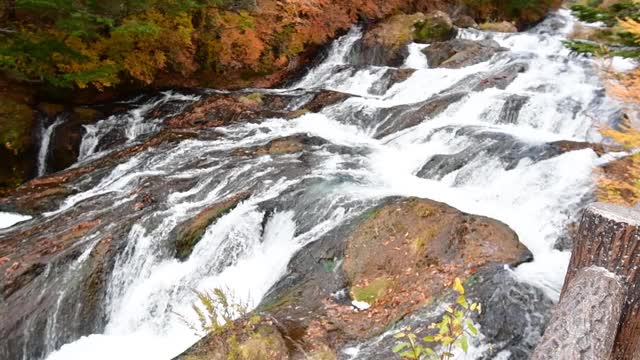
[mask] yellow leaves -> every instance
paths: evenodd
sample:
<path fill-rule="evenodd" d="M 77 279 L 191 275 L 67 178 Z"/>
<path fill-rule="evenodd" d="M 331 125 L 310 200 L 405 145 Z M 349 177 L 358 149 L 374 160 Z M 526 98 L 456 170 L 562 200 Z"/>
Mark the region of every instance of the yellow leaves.
<path fill-rule="evenodd" d="M 124 58 L 123 65 L 125 70 L 134 78 L 148 84 L 152 83 L 155 77 L 156 71 L 164 69 L 167 61 L 166 56 L 163 52 L 158 51 L 156 52 L 152 51 L 150 52 L 136 51 L 130 53 Z"/>
<path fill-rule="evenodd" d="M 633 206 L 640 201 L 640 154 L 636 154 L 613 162 L 605 167 L 603 173 L 600 177 L 598 184 L 597 194 L 600 201 L 610 202 L 629 206 Z"/>
<path fill-rule="evenodd" d="M 399 342 L 392 348 L 392 352 L 398 354 L 401 358 L 410 359 L 425 359 L 440 360 L 453 358 L 453 351 L 457 348 L 461 349 L 465 354 L 469 347 L 468 338 L 479 334 L 471 319 L 471 315 L 476 312 L 481 313 L 481 305 L 478 303 L 469 304 L 464 296 L 465 290 L 460 279 L 456 278 L 451 286 L 456 292 L 460 294 L 455 304 L 447 306 L 441 321 L 430 324 L 426 329 L 437 330 L 435 334 L 426 336 L 422 339 L 425 345 L 421 344 L 416 341 L 416 335 L 412 333 L 410 328 L 406 328 L 404 332 L 399 333 L 394 336 L 395 339 L 403 339 L 407 337 L 408 341 Z M 438 344 L 432 348 L 425 344 Z M 440 353 L 435 352 L 433 348 L 439 348 Z"/>
<path fill-rule="evenodd" d="M 627 119 L 624 119 L 620 126 L 620 130 L 615 130 L 607 127 L 600 131 L 605 136 L 609 137 L 626 148 L 630 150 L 640 148 L 640 132 L 637 128 L 632 127 Z"/>
<path fill-rule="evenodd" d="M 640 22 L 637 21 L 632 19 L 628 19 L 624 20 L 619 20 L 619 25 L 625 30 L 635 35 L 635 40 L 639 45 L 640 43 Z"/>
<path fill-rule="evenodd" d="M 465 291 L 460 279 L 458 278 L 457 277 L 454 281 L 453 287 L 454 289 L 455 290 L 462 295 L 464 295 Z"/>

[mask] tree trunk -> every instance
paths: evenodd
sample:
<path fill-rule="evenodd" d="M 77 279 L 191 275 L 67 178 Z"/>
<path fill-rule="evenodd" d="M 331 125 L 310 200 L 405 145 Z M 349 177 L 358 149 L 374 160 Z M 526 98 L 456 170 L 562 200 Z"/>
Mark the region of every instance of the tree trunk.
<path fill-rule="evenodd" d="M 560 301 L 551 323 L 534 355 L 538 359 L 555 359 L 640 360 L 640 211 L 611 204 L 597 203 L 587 208 L 583 214 L 577 236 L 574 240 L 574 249 L 566 277 Z M 595 352 L 576 357 L 543 357 L 542 351 L 554 353 L 549 344 L 564 340 L 566 336 L 574 336 L 574 350 L 583 350 L 592 341 L 591 348 Z M 577 330 L 585 333 L 569 335 L 571 331 Z M 611 343 L 613 347 L 611 355 L 606 354 Z M 610 329 L 610 324 L 617 319 L 615 327 Z"/>

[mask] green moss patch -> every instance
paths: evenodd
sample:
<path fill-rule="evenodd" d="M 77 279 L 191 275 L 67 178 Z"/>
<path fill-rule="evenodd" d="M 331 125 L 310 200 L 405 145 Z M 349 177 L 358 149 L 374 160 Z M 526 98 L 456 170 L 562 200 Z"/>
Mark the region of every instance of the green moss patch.
<path fill-rule="evenodd" d="M 385 277 L 381 277 L 374 280 L 365 286 L 356 286 L 351 288 L 352 297 L 356 300 L 372 304 L 380 297 L 383 296 L 390 285 L 390 280 Z"/>

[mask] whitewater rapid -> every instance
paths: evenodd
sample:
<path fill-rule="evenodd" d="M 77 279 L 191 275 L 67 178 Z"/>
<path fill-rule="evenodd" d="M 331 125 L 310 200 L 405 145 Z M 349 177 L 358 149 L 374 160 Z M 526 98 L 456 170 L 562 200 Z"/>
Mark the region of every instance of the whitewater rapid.
<path fill-rule="evenodd" d="M 107 308 L 108 322 L 104 333 L 87 336 L 59 348 L 48 360 L 103 359 L 170 359 L 199 339 L 175 314 L 195 318 L 190 309 L 194 297 L 190 289 L 226 287 L 255 306 L 286 270 L 287 263 L 297 250 L 348 219 L 361 213 L 373 200 L 392 195 L 415 196 L 444 202 L 461 210 L 498 219 L 512 227 L 536 259 L 514 270 L 519 279 L 541 287 L 550 297 L 557 298 L 571 254 L 553 249 L 556 241 L 593 192 L 592 170 L 602 162 L 591 149 L 575 151 L 537 162 L 525 157 L 512 169 L 490 153 L 474 152 L 463 166 L 438 178 L 424 179 L 415 175 L 434 155 L 454 155 L 469 148 L 476 141 L 467 131 L 507 135 L 531 146 L 562 140 L 600 142 L 596 119 L 607 123 L 619 110 L 619 105 L 606 96 L 592 60 L 572 56 L 562 43 L 576 21 L 564 9 L 534 29 L 524 33 L 501 34 L 462 29 L 460 37 L 470 39 L 491 38 L 510 51 L 496 55 L 489 61 L 460 69 L 431 69 L 421 50 L 425 45 L 412 44 L 404 67 L 417 69 L 406 81 L 394 85 L 381 96 L 370 92 L 389 67 L 363 67 L 347 78 L 334 70 L 349 63 L 349 50 L 363 33 L 357 27 L 334 43 L 326 60 L 289 89 L 330 89 L 356 95 L 343 102 L 292 120 L 274 118 L 258 123 L 237 124 L 218 130 L 222 137 L 214 140 L 184 140 L 168 153 L 146 152 L 118 166 L 93 189 L 70 197 L 59 210 L 46 215 L 52 217 L 77 205 L 80 201 L 104 194 L 114 194 L 114 202 L 129 201 L 136 179 L 148 177 L 198 178 L 197 186 L 169 195 L 166 209 L 154 215 L 153 227 L 136 224 L 128 234 L 127 247 L 119 257 L 109 283 Z M 362 120 L 390 107 L 424 101 L 474 74 L 499 68 L 513 61 L 525 62 L 529 68 L 504 90 L 494 88 L 470 92 L 433 119 L 381 138 L 375 136 L 381 124 Z M 279 167 L 295 166 L 297 159 L 289 155 L 275 161 L 268 155 L 228 168 L 227 152 L 296 134 L 308 134 L 354 150 L 349 153 L 334 153 L 322 148 L 313 153 L 313 170 L 298 176 L 273 177 Z M 159 248 L 175 225 L 248 183 L 257 184 L 252 196 L 208 228 L 190 257 L 183 262 L 167 257 Z M 81 161 L 100 156 L 96 149 L 97 140 L 123 118 L 113 117 L 89 127 L 81 153 Z M 291 189 L 304 189 L 304 197 L 282 206 L 269 219 L 263 234 L 260 226 L 265 213 L 259 204 L 286 196 Z M 529 97 L 514 124 L 503 124 L 498 120 L 502 108 L 510 94 Z M 154 130 L 159 121 L 145 118 L 146 107 L 130 115 L 129 140 Z M 198 168 L 185 168 L 190 157 L 197 156 L 205 164 Z"/>

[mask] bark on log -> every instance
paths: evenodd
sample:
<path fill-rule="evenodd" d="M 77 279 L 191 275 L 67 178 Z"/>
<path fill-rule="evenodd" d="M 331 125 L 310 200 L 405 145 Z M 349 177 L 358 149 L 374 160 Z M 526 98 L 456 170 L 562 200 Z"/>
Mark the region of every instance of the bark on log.
<path fill-rule="evenodd" d="M 547 340 L 558 337 L 553 332 L 565 330 L 570 326 L 576 326 L 575 322 L 585 320 L 584 308 L 580 306 L 572 311 L 569 307 L 582 302 L 591 303 L 595 306 L 608 306 L 609 320 L 615 316 L 616 307 L 610 307 L 619 294 L 612 288 L 606 287 L 600 292 L 584 288 L 587 283 L 580 277 L 589 272 L 588 268 L 600 267 L 613 274 L 624 290 L 624 301 L 620 301 L 620 317 L 616 330 L 607 335 L 613 339 L 613 353 L 609 356 L 599 354 L 595 357 L 588 356 L 580 357 L 538 357 L 538 359 L 553 359 L 636 360 L 640 358 L 640 211 L 611 204 L 597 203 L 588 207 L 583 214 L 577 236 L 574 240 L 574 248 L 564 285 L 558 309 L 552 322 L 534 356 L 540 351 L 554 351 L 545 346 Z M 582 335 L 590 341 L 601 342 L 605 348 L 611 339 L 595 337 L 603 333 L 597 326 L 608 326 L 596 319 L 588 319 L 589 324 L 580 324 L 580 326 L 591 326 L 591 333 Z M 560 330 L 555 327 L 556 322 L 565 322 L 560 325 Z M 579 286 L 583 287 L 583 291 L 575 291 Z M 579 338 L 573 346 L 579 346 Z M 579 299 L 580 297 L 593 299 Z M 593 308 L 592 314 L 596 313 Z"/>
<path fill-rule="evenodd" d="M 614 345 L 615 336 L 621 316 L 626 294 L 625 289 L 613 274 L 602 268 L 593 266 L 579 270 L 563 294 L 563 300 L 559 303 L 540 343 L 532 356 L 532 360 L 553 360 L 558 359 L 569 360 L 590 359 L 597 360 L 610 359 Z"/>

